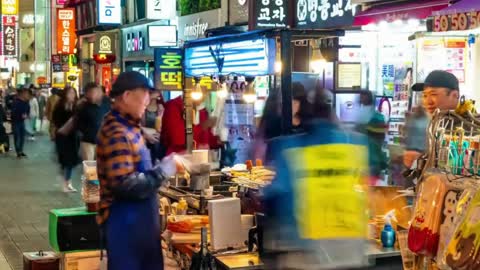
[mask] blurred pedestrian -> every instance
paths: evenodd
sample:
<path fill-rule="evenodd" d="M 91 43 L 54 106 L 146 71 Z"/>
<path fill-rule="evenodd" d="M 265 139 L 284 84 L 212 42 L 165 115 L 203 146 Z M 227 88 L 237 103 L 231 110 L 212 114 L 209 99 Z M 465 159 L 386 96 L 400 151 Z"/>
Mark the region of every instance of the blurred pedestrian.
<path fill-rule="evenodd" d="M 304 122 L 305 133 L 288 137 L 281 137 L 273 141 L 271 145 L 274 155 L 273 164 L 277 174 L 271 185 L 264 189 L 265 224 L 269 226 L 264 228 L 264 248 L 262 258 L 266 265 L 266 269 L 340 269 L 362 267 L 365 260 L 366 226 L 366 200 L 360 187 L 365 184 L 368 174 L 368 153 L 365 136 L 347 131 L 337 124 L 336 117 L 328 101 L 328 95 L 318 88 L 305 115 L 312 120 Z"/>
<path fill-rule="evenodd" d="M 46 106 L 45 111 L 45 115 L 47 119 L 49 122 L 49 131 L 50 137 L 52 141 L 55 139 L 56 128 L 53 122 L 53 111 L 56 106 L 56 105 L 60 98 L 59 95 L 59 89 L 55 88 L 52 88 L 51 91 L 50 97 L 48 97 Z"/>
<path fill-rule="evenodd" d="M 28 89 L 19 89 L 16 96 L 15 100 L 12 105 L 11 117 L 12 123 L 12 130 L 14 139 L 15 149 L 17 154 L 17 158 L 27 158 L 27 156 L 24 152 L 24 146 L 26 133 L 25 122 L 30 114 L 29 96 Z"/>
<path fill-rule="evenodd" d="M 356 128 L 357 131 L 367 136 L 368 141 L 370 177 L 369 185 L 377 185 L 379 181 L 383 180 L 383 176 L 382 174 L 388 167 L 388 158 L 382 148 L 385 143 L 386 135 L 388 130 L 388 126 L 385 121 L 385 117 L 374 108 L 375 97 L 371 91 L 362 91 L 360 94 L 360 114 L 359 123 Z"/>
<path fill-rule="evenodd" d="M 39 108 L 39 116 L 40 126 L 38 130 L 42 132 L 43 130 L 43 125 L 45 118 L 45 111 L 47 100 L 47 98 L 45 94 L 43 89 L 38 91 L 37 90 L 36 95 L 37 99 Z"/>
<path fill-rule="evenodd" d="M 108 112 L 110 108 L 102 105 L 103 97 L 103 93 L 101 87 L 95 83 L 88 83 L 84 89 L 85 99 L 86 99 L 84 103 L 80 105 L 78 111 L 75 116 L 75 122 L 76 128 L 81 134 L 80 152 L 81 154 L 82 160 L 95 160 L 96 152 L 96 137 L 105 116 Z"/>
<path fill-rule="evenodd" d="M 160 135 L 162 127 L 162 119 L 164 111 L 164 102 L 160 92 L 156 91 L 150 94 L 150 102 L 146 109 L 145 113 L 142 120 L 142 127 L 144 127 L 144 138 L 146 139 L 147 147 L 150 151 L 152 160 L 161 160 L 165 156 L 165 152 L 164 148 L 160 142 Z"/>
<path fill-rule="evenodd" d="M 57 129 L 55 136 L 55 141 L 58 160 L 63 180 L 63 192 L 75 192 L 77 191 L 72 185 L 71 181 L 74 167 L 80 162 L 79 154 L 79 142 L 77 134 L 74 130 L 73 121 L 71 120 L 74 115 L 77 99 L 77 94 L 75 89 L 71 87 L 67 87 L 62 92 L 60 98 L 55 107 L 52 114 L 52 122 Z"/>
<path fill-rule="evenodd" d="M 30 111 L 29 117 L 26 120 L 26 130 L 30 141 L 35 141 L 35 135 L 37 131 L 37 121 L 40 114 L 40 111 L 38 101 L 36 96 L 34 92 L 34 90 L 30 89 L 28 91 L 29 95 L 29 99 Z"/>
<path fill-rule="evenodd" d="M 97 220 L 105 234 L 106 248 L 108 255 L 108 270 L 163 270 L 163 260 L 161 244 L 157 194 L 159 186 L 171 176 L 176 174 L 177 166 L 173 158 L 167 158 L 155 166 L 152 166 L 150 155 L 141 133 L 141 119 L 150 100 L 149 92 L 153 87 L 145 76 L 137 72 L 126 72 L 120 74 L 113 85 L 110 95 L 114 100 L 111 112 L 106 115 L 97 139 L 97 167 L 101 190 L 101 198 Z"/>

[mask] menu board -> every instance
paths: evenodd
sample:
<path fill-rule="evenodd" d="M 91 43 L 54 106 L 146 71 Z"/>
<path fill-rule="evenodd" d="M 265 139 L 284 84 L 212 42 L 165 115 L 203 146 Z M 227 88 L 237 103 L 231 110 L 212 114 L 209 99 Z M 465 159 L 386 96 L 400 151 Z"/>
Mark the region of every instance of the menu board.
<path fill-rule="evenodd" d="M 342 89 L 351 89 L 354 87 L 360 87 L 361 83 L 362 73 L 361 63 L 339 63 L 337 67 L 337 84 L 336 88 L 341 90 Z"/>

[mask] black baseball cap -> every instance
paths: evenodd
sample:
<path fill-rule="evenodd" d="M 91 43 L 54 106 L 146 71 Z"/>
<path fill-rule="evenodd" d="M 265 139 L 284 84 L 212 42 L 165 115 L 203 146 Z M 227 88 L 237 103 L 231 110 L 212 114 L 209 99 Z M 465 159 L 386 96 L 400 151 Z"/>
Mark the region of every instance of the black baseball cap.
<path fill-rule="evenodd" d="M 438 87 L 447 88 L 451 90 L 459 90 L 459 82 L 457 78 L 451 73 L 441 70 L 435 70 L 430 73 L 426 78 L 424 82 L 425 87 L 429 86 L 432 87 Z"/>
<path fill-rule="evenodd" d="M 144 88 L 152 91 L 155 90 L 152 82 L 142 74 L 136 71 L 128 71 L 120 74 L 112 86 L 112 90 L 110 92 L 110 97 L 113 98 L 117 97 L 121 95 L 125 92 L 138 88 Z"/>

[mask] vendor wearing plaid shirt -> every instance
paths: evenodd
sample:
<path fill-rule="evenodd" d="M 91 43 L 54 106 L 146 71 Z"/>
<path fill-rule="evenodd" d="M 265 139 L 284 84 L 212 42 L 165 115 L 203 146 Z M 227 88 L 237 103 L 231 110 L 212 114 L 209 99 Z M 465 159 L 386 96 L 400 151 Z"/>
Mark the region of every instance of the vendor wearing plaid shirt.
<path fill-rule="evenodd" d="M 112 111 L 106 115 L 97 139 L 97 166 L 98 174 L 101 185 L 101 197 L 98 221 L 101 224 L 106 237 L 106 247 L 108 254 L 108 270 L 156 270 L 163 269 L 163 262 L 160 238 L 160 231 L 157 196 L 157 191 L 162 182 L 170 176 L 176 174 L 176 162 L 170 157 L 153 167 L 150 156 L 141 133 L 140 120 L 150 100 L 148 91 L 153 88 L 147 78 L 138 72 L 127 72 L 120 74 L 113 86 L 110 94 L 114 101 Z"/>

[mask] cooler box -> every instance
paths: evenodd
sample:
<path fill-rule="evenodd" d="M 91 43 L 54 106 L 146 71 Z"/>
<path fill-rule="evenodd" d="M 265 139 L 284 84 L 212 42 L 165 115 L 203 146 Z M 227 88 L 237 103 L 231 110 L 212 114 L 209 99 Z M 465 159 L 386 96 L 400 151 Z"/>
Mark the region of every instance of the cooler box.
<path fill-rule="evenodd" d="M 50 211 L 49 218 L 49 241 L 52 249 L 58 252 L 82 251 L 89 250 L 96 250 L 100 249 L 100 234 L 99 227 L 96 222 L 96 213 L 88 212 L 85 207 L 78 207 L 80 208 L 58 209 L 54 209 Z"/>
<path fill-rule="evenodd" d="M 23 263 L 24 261 L 23 268 L 25 270 L 59 270 L 60 264 L 60 259 L 55 252 L 44 252 L 40 251 L 38 252 L 29 252 L 23 253 Z"/>
<path fill-rule="evenodd" d="M 61 270 L 106 270 L 107 263 L 107 259 L 106 252 L 104 252 L 103 260 L 100 260 L 101 256 L 99 250 L 95 251 L 79 252 L 67 253 L 63 254 L 61 264 Z"/>

